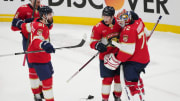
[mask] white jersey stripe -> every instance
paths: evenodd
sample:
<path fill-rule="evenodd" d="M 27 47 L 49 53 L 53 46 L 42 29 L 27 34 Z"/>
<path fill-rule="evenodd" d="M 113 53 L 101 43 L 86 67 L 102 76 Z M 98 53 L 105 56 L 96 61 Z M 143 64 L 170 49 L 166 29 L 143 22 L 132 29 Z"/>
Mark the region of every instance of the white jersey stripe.
<path fill-rule="evenodd" d="M 135 52 L 135 43 L 118 43 L 114 41 L 112 41 L 112 44 L 119 48 L 120 50 L 121 51 L 122 51 L 131 55 Z"/>

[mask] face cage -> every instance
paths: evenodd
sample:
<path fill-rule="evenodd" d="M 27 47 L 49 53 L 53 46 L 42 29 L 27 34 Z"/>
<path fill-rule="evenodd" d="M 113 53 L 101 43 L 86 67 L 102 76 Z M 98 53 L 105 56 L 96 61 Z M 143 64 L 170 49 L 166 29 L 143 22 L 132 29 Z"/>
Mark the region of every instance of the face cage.
<path fill-rule="evenodd" d="M 42 14 L 45 15 L 45 19 L 44 17 L 41 18 L 45 20 L 46 24 L 49 24 L 48 19 L 52 17 L 53 17 L 54 13 L 53 12 L 48 14 Z"/>
<path fill-rule="evenodd" d="M 131 12 L 126 12 L 128 13 L 123 14 L 119 17 L 120 21 L 124 21 L 125 25 L 128 25 L 131 21 L 131 15 L 129 13 Z"/>

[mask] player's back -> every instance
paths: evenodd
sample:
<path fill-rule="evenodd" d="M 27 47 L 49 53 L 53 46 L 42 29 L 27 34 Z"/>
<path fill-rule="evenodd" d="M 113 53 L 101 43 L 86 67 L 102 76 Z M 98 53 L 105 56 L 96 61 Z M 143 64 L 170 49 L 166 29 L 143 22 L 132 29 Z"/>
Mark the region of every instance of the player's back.
<path fill-rule="evenodd" d="M 140 17 L 137 21 L 136 19 L 135 22 L 131 25 L 134 32 L 135 35 L 136 33 L 136 40 L 135 44 L 136 42 L 135 50 L 134 54 L 132 58 L 130 58 L 130 61 L 134 61 L 142 63 L 146 63 L 149 62 L 150 58 L 149 57 L 149 53 L 147 44 L 147 40 L 146 35 L 144 31 L 145 26 L 142 20 L 141 19 Z"/>
<path fill-rule="evenodd" d="M 122 61 L 120 62 L 132 61 L 141 63 L 145 63 L 149 62 L 149 54 L 146 40 L 146 36 L 144 32 L 144 26 L 145 28 L 144 24 L 141 19 L 137 19 L 139 20 L 135 20 L 135 22 L 131 24 L 125 26 L 122 31 L 120 35 L 120 39 L 119 40 L 120 44 L 119 45 L 119 49 L 120 49 L 117 56 L 118 60 Z"/>

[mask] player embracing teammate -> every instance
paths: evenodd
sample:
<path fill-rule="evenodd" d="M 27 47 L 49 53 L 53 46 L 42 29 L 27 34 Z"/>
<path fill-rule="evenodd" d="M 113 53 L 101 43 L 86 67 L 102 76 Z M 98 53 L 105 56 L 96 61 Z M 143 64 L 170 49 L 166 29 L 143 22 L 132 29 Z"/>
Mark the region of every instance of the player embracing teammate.
<path fill-rule="evenodd" d="M 112 17 L 115 11 L 108 9 L 109 13 L 113 13 L 112 15 L 108 15 L 104 16 L 106 13 L 104 12 L 108 8 L 114 8 L 108 6 L 104 8 L 103 12 L 103 20 L 95 26 L 93 28 L 91 38 L 91 45 L 90 43 L 91 48 L 98 50 L 100 53 L 99 58 L 100 56 L 100 72 L 102 79 L 103 77 L 102 84 L 102 101 L 108 101 L 108 99 L 112 82 L 114 80 L 115 84 L 114 88 L 114 92 L 113 92 L 115 100 L 113 101 L 121 101 L 120 97 L 121 95 L 121 86 L 119 77 L 120 65 L 124 66 L 123 67 L 125 82 L 125 84 L 128 88 L 130 92 L 131 101 L 140 101 L 144 100 L 143 98 L 143 94 L 144 92 L 142 79 L 140 78 L 140 74 L 141 72 L 145 72 L 145 68 L 148 64 L 150 60 L 149 55 L 147 43 L 147 41 L 149 38 L 148 34 L 149 34 L 142 20 L 138 16 L 137 14 L 132 11 L 124 11 L 118 14 L 116 18 Z M 112 23 L 106 23 L 106 18 L 107 18 L 110 17 L 109 19 L 111 18 Z M 120 33 L 115 38 L 115 33 Z M 116 25 L 121 27 L 115 27 L 117 22 L 118 24 Z M 113 28 L 116 29 L 113 33 Z M 115 24 L 112 24 L 114 20 Z"/>
<path fill-rule="evenodd" d="M 131 101 L 140 101 L 144 100 L 143 98 L 143 94 L 144 92 L 142 80 L 140 77 L 140 73 L 143 72 L 145 73 L 145 68 L 148 64 L 150 60 L 148 48 L 147 43 L 148 38 L 149 40 L 149 34 L 142 20 L 132 11 L 127 11 L 121 14 L 117 17 L 119 25 L 123 28 L 120 35 L 119 39 L 119 43 L 116 42 L 112 40 L 112 45 L 113 45 L 119 48 L 119 50 L 117 54 L 112 53 L 105 55 L 104 59 L 105 63 L 104 65 L 109 68 L 118 68 L 120 64 L 123 66 L 124 75 L 125 79 L 125 84 L 128 88 L 130 92 Z M 139 81 L 139 85 L 138 83 Z"/>
<path fill-rule="evenodd" d="M 102 101 L 108 101 L 111 89 L 111 85 L 114 80 L 114 89 L 113 93 L 115 100 L 116 101 L 121 101 L 120 98 L 121 94 L 120 75 L 119 77 L 120 71 L 119 66 L 116 70 L 112 70 L 104 66 L 104 56 L 111 53 L 116 54 L 118 53 L 118 49 L 119 48 L 115 47 L 109 43 L 109 40 L 113 40 L 117 42 L 118 42 L 121 29 L 121 27 L 118 23 L 116 18 L 114 17 L 115 11 L 116 10 L 112 7 L 108 6 L 103 9 L 102 14 L 103 20 L 101 21 L 93 27 L 91 36 L 91 40 L 90 47 L 100 52 L 99 56 L 100 68 L 100 75 L 102 78 L 102 91 L 101 89 L 102 97 Z"/>

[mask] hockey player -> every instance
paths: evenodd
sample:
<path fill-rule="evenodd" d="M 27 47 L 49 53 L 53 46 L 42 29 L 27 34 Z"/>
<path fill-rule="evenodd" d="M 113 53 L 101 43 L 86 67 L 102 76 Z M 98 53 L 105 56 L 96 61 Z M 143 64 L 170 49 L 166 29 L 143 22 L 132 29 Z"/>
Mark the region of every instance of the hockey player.
<path fill-rule="evenodd" d="M 42 91 L 46 101 L 54 101 L 53 93 L 52 88 L 52 79 L 53 79 L 52 75 L 54 71 L 51 63 L 51 58 L 50 53 L 54 53 L 55 51 L 55 50 L 52 45 L 49 41 L 49 29 L 50 29 L 53 22 L 53 12 L 51 8 L 47 6 L 44 6 L 39 9 L 40 18 L 36 18 L 32 23 L 25 23 L 21 20 L 17 19 L 14 19 L 21 25 L 15 24 L 18 26 L 20 26 L 22 33 L 28 34 L 26 33 L 31 33 L 31 37 L 30 42 L 28 49 L 28 51 L 34 51 L 41 50 L 45 50 L 45 52 L 33 53 L 28 54 L 28 59 L 32 66 L 32 68 L 29 68 L 29 75 L 31 83 L 33 93 L 35 97 L 35 101 L 42 101 L 43 96 L 41 96 Z M 41 85 L 42 83 L 42 87 Z"/>
<path fill-rule="evenodd" d="M 114 17 L 115 11 L 113 7 L 108 6 L 103 9 L 102 14 L 103 20 L 101 21 L 93 27 L 91 37 L 91 41 L 90 46 L 91 48 L 99 51 L 100 52 L 99 56 L 100 62 L 100 75 L 103 79 L 102 80 L 102 91 L 101 89 L 102 97 L 102 101 L 108 101 L 111 89 L 111 85 L 114 80 L 114 89 L 113 93 L 115 100 L 116 101 L 121 101 L 120 99 L 121 93 L 121 89 L 119 71 L 120 71 L 119 68 L 115 70 L 111 70 L 105 67 L 104 64 L 104 56 L 107 54 L 112 53 L 116 54 L 118 52 L 118 48 L 113 47 L 115 46 L 110 45 L 108 40 L 112 39 L 113 37 L 113 40 L 118 41 L 119 37 L 118 39 L 121 30 L 121 26 L 119 25 L 118 24 L 116 18 Z"/>
<path fill-rule="evenodd" d="M 23 50 L 26 51 L 27 49 L 27 45 L 28 37 L 29 33 L 22 32 L 21 28 L 22 23 L 29 23 L 33 21 L 35 17 L 36 18 L 37 18 L 41 17 L 39 15 L 39 11 L 38 11 L 40 7 L 44 6 L 40 4 L 42 3 L 40 1 L 42 0 L 36 0 L 36 3 L 35 2 L 35 0 L 30 0 L 30 3 L 28 4 L 23 5 L 18 8 L 13 19 L 11 29 L 14 31 L 21 31 L 20 33 L 22 34 L 23 41 L 22 39 Z M 42 85 L 41 83 L 38 88 L 34 88 L 32 85 L 37 82 L 33 82 L 33 80 L 37 79 L 36 78 L 32 78 L 32 76 L 30 76 L 32 89 L 33 94 L 38 95 L 36 96 L 41 96 L 41 98 L 43 98 L 42 89 L 41 91 Z M 34 4 L 36 4 L 35 6 L 34 18 L 32 17 L 33 13 L 33 10 Z M 30 68 L 32 68 L 32 66 L 27 60 L 28 66 Z M 52 24 L 51 27 L 52 29 Z M 37 90 L 38 89 L 40 90 Z"/>
<path fill-rule="evenodd" d="M 145 95 L 145 93 L 143 81 L 141 77 L 140 76 L 138 84 L 141 91 L 142 95 Z M 130 11 L 131 15 L 131 16 L 134 21 L 139 19 L 139 18 L 138 14 L 133 11 Z M 124 8 L 122 11 L 117 14 L 118 21 L 121 26 L 121 20 L 119 19 L 122 14 L 127 13 L 127 12 Z M 150 37 L 150 34 L 145 27 L 145 31 L 144 29 L 147 39 L 148 41 Z"/>
<path fill-rule="evenodd" d="M 13 31 L 19 31 L 21 30 L 20 26 L 18 26 L 19 25 L 21 25 L 21 23 L 16 23 L 19 18 L 20 19 L 24 22 L 27 23 L 28 23 L 33 21 L 35 17 L 36 18 L 39 18 L 39 13 L 38 11 L 39 7 L 43 6 L 40 4 L 40 1 L 42 0 L 36 0 L 35 10 L 34 14 L 34 18 L 32 18 L 34 4 L 35 0 L 30 0 L 31 3 L 20 6 L 17 10 L 14 17 L 11 28 Z M 27 45 L 26 47 L 28 36 L 29 35 L 21 32 L 23 39 L 22 44 L 23 42 L 23 50 L 26 51 Z M 16 25 L 14 27 L 14 24 L 18 24 L 17 25 L 16 27 Z M 15 20 L 16 18 L 17 20 Z"/>
<path fill-rule="evenodd" d="M 140 77 L 140 73 L 143 72 L 145 72 L 145 68 L 148 64 L 150 60 L 149 55 L 147 43 L 147 37 L 148 33 L 142 20 L 137 16 L 138 17 L 135 21 L 132 17 L 133 12 L 128 11 L 125 13 L 120 15 L 118 22 L 123 28 L 123 29 L 120 35 L 119 42 L 119 43 L 116 42 L 112 40 L 112 44 L 119 48 L 119 50 L 118 54 L 111 53 L 104 56 L 104 65 L 109 68 L 118 68 L 120 64 L 120 62 L 123 66 L 124 73 L 125 79 L 125 83 L 129 89 L 131 93 L 132 99 L 132 101 L 142 101 L 142 97 L 140 93 L 140 88 L 139 90 L 138 82 Z"/>

